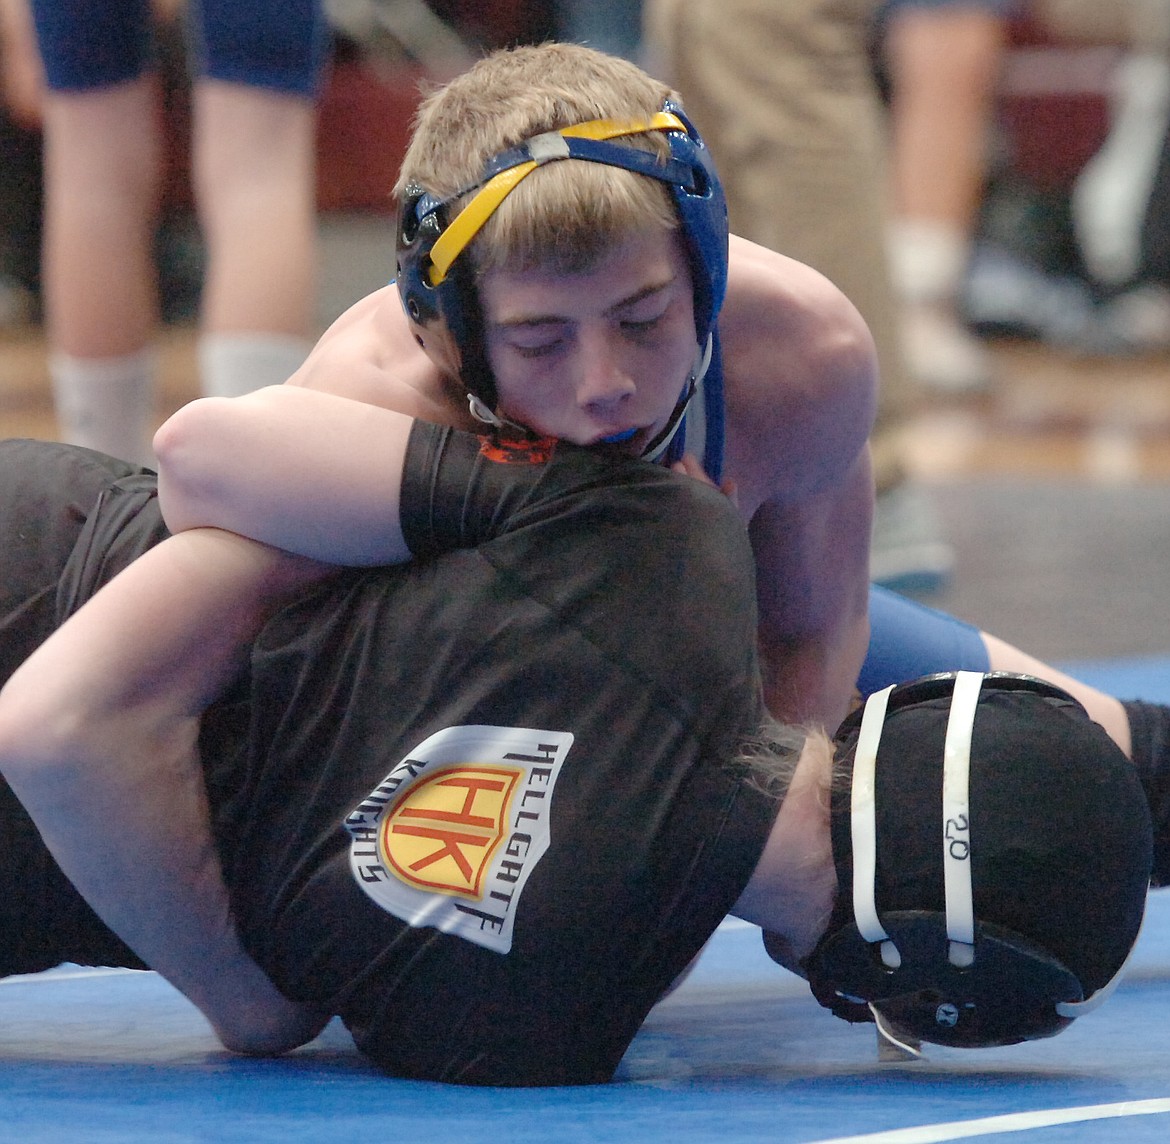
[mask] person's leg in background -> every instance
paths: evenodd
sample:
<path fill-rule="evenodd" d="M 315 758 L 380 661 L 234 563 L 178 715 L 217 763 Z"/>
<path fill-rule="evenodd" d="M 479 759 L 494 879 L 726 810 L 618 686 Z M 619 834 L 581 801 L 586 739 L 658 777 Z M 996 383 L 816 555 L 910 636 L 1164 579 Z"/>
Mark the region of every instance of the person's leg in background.
<path fill-rule="evenodd" d="M 282 383 L 303 361 L 311 345 L 316 257 L 314 112 L 312 104 L 296 96 L 205 80 L 198 85 L 194 106 L 195 139 L 194 162 L 198 215 L 207 248 L 207 271 L 202 295 L 199 358 L 201 386 L 205 395 L 235 396 L 265 385 Z"/>
<path fill-rule="evenodd" d="M 196 6 L 200 75 L 195 84 L 193 167 L 198 214 L 207 247 L 207 272 L 202 299 L 199 355 L 202 390 L 207 395 L 233 396 L 285 380 L 307 356 L 313 331 L 317 256 L 316 181 L 316 107 L 331 42 L 319 0 L 265 0 L 243 5 L 223 0 L 204 0 Z"/>
<path fill-rule="evenodd" d="M 146 3 L 80 7 L 73 4 L 34 0 L 34 13 L 48 87 L 44 101 L 45 188 L 43 270 L 46 329 L 59 433 L 64 440 L 132 460 L 147 459 L 153 420 L 153 333 L 156 325 L 157 293 L 153 248 L 161 172 L 162 145 L 155 74 L 149 68 L 149 9 Z M 109 50 L 96 61 L 79 49 L 88 43 L 104 45 Z"/>
<path fill-rule="evenodd" d="M 124 458 L 148 462 L 154 422 L 155 337 L 159 307 L 154 252 L 164 151 L 158 82 L 151 44 L 155 12 L 148 0 L 95 5 L 72 0 L 34 0 L 34 15 L 49 88 L 45 103 L 45 313 L 60 437 Z M 202 304 L 201 385 L 206 393 L 235 394 L 286 379 L 308 351 L 313 311 L 313 274 L 316 255 L 315 184 L 315 97 L 328 55 L 329 37 L 317 0 L 230 6 L 221 2 L 190 8 L 200 56 L 195 104 L 194 171 L 200 219 L 208 248 L 208 277 Z"/>
<path fill-rule="evenodd" d="M 898 304 L 892 288 L 887 252 L 886 133 L 868 48 L 876 0 L 646 0 L 645 48 L 648 64 L 681 92 L 685 106 L 714 153 L 727 193 L 732 231 L 809 264 L 830 278 L 857 306 L 876 339 L 881 377 L 878 418 L 872 440 L 878 499 L 871 573 L 877 580 L 900 587 L 937 588 L 950 573 L 954 553 L 940 537 L 931 504 L 906 475 L 904 434 L 918 397 L 903 362 Z"/>
<path fill-rule="evenodd" d="M 1077 246 L 1099 305 L 1092 345 L 1109 354 L 1164 353 L 1170 346 L 1170 283 L 1167 204 L 1170 181 L 1170 2 L 1166 0 L 1124 0 L 1107 8 L 1094 7 L 1088 0 L 1034 0 L 1035 18 L 1043 29 L 1065 43 L 1104 45 L 1122 49 L 1110 77 L 1108 101 L 1108 131 L 1098 150 L 1078 173 L 1072 186 L 1070 206 Z"/>
<path fill-rule="evenodd" d="M 962 323 L 960 296 L 985 179 L 989 131 L 1000 72 L 1008 12 L 1016 0 L 886 0 L 879 14 L 878 41 L 889 83 L 892 196 L 891 252 L 895 286 L 902 305 L 906 359 L 920 384 L 940 392 L 959 393 L 983 389 L 993 380 L 990 357 Z"/>
<path fill-rule="evenodd" d="M 37 319 L 40 293 L 42 171 L 41 148 L 41 121 L 44 83 L 30 13 L 26 0 L 0 0 L 0 330 L 15 327 Z"/>

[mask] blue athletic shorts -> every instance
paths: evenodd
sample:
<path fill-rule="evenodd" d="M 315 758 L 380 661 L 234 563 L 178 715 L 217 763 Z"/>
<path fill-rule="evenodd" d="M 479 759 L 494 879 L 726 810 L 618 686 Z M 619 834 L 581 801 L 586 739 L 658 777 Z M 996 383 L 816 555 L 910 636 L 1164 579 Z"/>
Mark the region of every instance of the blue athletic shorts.
<path fill-rule="evenodd" d="M 899 683 L 937 672 L 961 670 L 987 671 L 990 667 L 987 650 L 978 629 L 951 616 L 881 588 L 871 587 L 869 615 L 871 631 L 869 649 L 858 680 L 858 689 L 864 697 L 892 683 Z"/>
<path fill-rule="evenodd" d="M 189 20 L 191 70 L 193 75 L 309 97 L 318 95 L 332 40 L 320 0 L 189 0 Z M 78 91 L 106 87 L 135 78 L 153 66 L 155 58 L 151 0 L 31 0 L 37 36 L 49 88 L 56 91 Z"/>

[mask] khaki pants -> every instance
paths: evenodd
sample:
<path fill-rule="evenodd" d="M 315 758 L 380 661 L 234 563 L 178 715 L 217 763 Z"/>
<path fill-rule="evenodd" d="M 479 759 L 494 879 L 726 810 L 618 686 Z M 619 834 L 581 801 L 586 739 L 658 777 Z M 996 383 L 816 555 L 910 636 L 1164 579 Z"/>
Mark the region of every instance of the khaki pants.
<path fill-rule="evenodd" d="M 886 252 L 885 128 L 867 53 L 867 37 L 876 0 L 645 0 L 647 57 L 650 68 L 679 90 L 685 107 L 712 150 L 727 192 L 732 231 L 814 267 L 835 283 L 859 309 L 876 339 L 881 375 L 878 422 L 873 441 L 879 491 L 901 478 L 898 435 L 915 395 L 902 360 L 896 298 L 892 290 Z"/>

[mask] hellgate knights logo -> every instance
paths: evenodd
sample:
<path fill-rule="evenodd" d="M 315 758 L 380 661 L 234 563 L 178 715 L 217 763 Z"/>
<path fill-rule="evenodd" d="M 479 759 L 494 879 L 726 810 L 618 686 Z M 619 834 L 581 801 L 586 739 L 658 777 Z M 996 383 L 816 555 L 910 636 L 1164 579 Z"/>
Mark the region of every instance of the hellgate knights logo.
<path fill-rule="evenodd" d="M 357 883 L 379 906 L 413 926 L 431 926 L 502 953 L 510 951 L 515 913 L 526 881 L 549 845 L 552 792 L 573 739 L 571 733 L 489 726 L 460 726 L 443 729 L 420 744 L 345 820 L 351 837 L 350 864 Z"/>

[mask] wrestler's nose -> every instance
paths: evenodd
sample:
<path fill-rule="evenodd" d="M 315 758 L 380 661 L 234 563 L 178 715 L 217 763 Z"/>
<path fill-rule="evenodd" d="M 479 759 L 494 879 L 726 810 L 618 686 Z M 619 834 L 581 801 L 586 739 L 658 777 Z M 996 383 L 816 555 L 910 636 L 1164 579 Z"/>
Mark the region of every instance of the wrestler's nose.
<path fill-rule="evenodd" d="M 608 339 L 601 335 L 583 339 L 580 380 L 577 389 L 577 400 L 580 407 L 596 416 L 605 416 L 611 413 L 637 391 L 635 383 Z"/>

